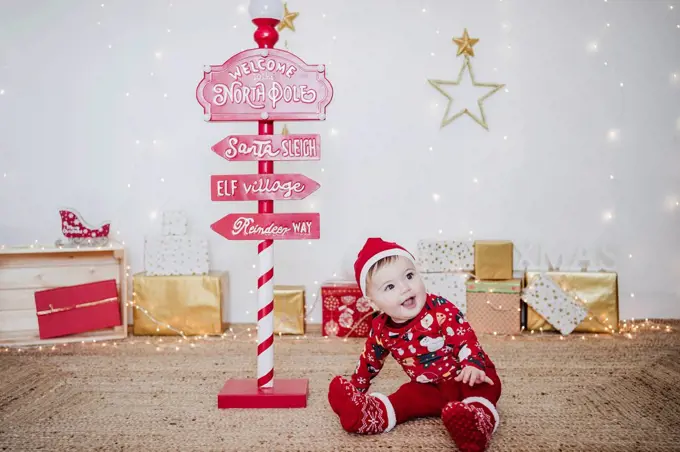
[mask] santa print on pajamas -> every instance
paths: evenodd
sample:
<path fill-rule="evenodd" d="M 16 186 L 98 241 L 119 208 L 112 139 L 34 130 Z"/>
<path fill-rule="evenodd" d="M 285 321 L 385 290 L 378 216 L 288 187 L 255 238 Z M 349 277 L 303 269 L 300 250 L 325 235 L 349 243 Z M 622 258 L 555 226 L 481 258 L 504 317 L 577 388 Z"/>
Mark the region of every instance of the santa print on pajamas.
<path fill-rule="evenodd" d="M 484 450 L 499 421 L 496 404 L 501 394 L 501 384 L 493 363 L 483 350 L 473 330 L 455 304 L 439 296 L 428 294 L 426 303 L 420 313 L 403 325 L 394 324 L 384 313 L 373 319 L 372 327 L 354 373 L 349 381 L 341 377 L 334 377 L 329 389 L 329 401 L 346 431 L 368 434 L 390 431 L 395 425 L 417 417 L 440 416 L 461 450 Z M 411 380 L 389 396 L 377 393 L 367 394 L 372 381 L 379 373 L 389 353 L 400 364 Z M 473 366 L 483 371 L 495 384 L 477 383 L 473 386 L 453 380 L 465 366 Z"/>

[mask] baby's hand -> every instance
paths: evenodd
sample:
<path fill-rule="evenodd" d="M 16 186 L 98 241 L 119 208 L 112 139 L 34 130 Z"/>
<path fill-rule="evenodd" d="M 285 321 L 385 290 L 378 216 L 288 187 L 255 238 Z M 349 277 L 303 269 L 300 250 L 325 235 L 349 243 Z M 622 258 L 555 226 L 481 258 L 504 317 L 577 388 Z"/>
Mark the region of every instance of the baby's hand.
<path fill-rule="evenodd" d="M 467 366 L 463 368 L 463 369 L 454 380 L 458 382 L 462 382 L 464 384 L 468 384 L 468 381 L 471 388 L 475 384 L 487 383 L 491 385 L 494 385 L 493 381 L 487 376 L 484 371 L 478 369 L 472 366 Z"/>

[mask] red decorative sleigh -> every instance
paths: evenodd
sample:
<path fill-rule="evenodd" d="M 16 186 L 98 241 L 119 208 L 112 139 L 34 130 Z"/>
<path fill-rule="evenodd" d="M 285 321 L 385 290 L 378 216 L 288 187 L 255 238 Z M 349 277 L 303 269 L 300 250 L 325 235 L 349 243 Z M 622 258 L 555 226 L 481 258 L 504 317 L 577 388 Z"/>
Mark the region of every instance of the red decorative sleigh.
<path fill-rule="evenodd" d="M 75 209 L 69 208 L 64 208 L 59 210 L 61 218 L 62 232 L 70 244 L 100 246 L 105 245 L 109 241 L 110 222 L 105 222 L 98 226 L 94 227 L 87 223 Z"/>

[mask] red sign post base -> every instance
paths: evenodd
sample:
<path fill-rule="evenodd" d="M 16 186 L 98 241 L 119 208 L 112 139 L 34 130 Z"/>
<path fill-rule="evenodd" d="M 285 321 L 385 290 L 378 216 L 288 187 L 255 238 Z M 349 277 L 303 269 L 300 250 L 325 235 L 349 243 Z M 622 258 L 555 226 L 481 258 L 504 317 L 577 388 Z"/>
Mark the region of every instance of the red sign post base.
<path fill-rule="evenodd" d="M 257 379 L 229 379 L 218 394 L 218 409 L 239 408 L 303 408 L 307 407 L 308 385 L 308 379 L 274 379 L 272 388 L 258 388 Z"/>

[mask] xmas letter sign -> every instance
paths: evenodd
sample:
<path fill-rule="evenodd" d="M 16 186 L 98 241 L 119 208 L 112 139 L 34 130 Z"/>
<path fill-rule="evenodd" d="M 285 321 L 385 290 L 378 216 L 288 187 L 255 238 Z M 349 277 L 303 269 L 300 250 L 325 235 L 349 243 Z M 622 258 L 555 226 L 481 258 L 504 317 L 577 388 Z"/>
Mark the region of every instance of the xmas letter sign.
<path fill-rule="evenodd" d="M 231 135 L 214 145 L 212 149 L 216 154 L 230 161 L 277 160 L 293 161 L 298 160 L 320 160 L 320 136 L 316 134 L 306 134 L 304 135 Z"/>
<path fill-rule="evenodd" d="M 259 272 L 257 283 L 258 319 L 257 344 L 257 379 L 229 379 L 218 395 L 218 408 L 288 408 L 305 406 L 309 382 L 305 379 L 274 379 L 273 293 L 274 275 L 273 244 L 275 240 L 311 240 L 320 238 L 320 213 L 274 213 L 274 200 L 301 200 L 319 189 L 318 183 L 301 174 L 274 174 L 274 161 L 320 160 L 320 138 L 319 134 L 274 135 L 274 121 L 325 120 L 327 107 L 333 96 L 333 88 L 327 79 L 324 65 L 309 65 L 290 52 L 272 48 L 279 38 L 275 26 L 280 20 L 268 17 L 254 17 L 253 22 L 258 28 L 254 35 L 259 48 L 246 50 L 234 55 L 221 65 L 205 66 L 203 78 L 196 88 L 196 97 L 203 109 L 205 121 L 258 121 L 257 135 L 229 135 L 212 147 L 212 152 L 229 161 L 258 161 L 258 174 L 212 175 L 210 188 L 212 201 L 258 201 L 257 213 L 231 213 L 211 225 L 212 230 L 229 240 L 258 240 Z M 257 2 L 276 9 L 277 0 Z"/>
<path fill-rule="evenodd" d="M 280 214 L 229 214 L 211 226 L 214 231 L 230 240 L 263 240 L 270 239 L 274 240 L 287 239 L 318 239 L 320 235 L 319 213 L 282 213 Z"/>
<path fill-rule="evenodd" d="M 204 109 L 204 118 L 208 121 L 298 120 L 324 120 L 326 116 L 326 108 L 332 98 L 332 88 L 325 75 L 325 67 L 321 65 L 308 65 L 295 55 L 284 50 L 263 48 L 246 50 L 235 55 L 219 66 L 206 66 L 204 78 L 198 86 L 196 94 L 198 100 Z"/>
<path fill-rule="evenodd" d="M 297 200 L 304 199 L 320 187 L 318 183 L 301 174 L 257 174 L 253 175 L 211 175 L 211 197 L 212 201 L 283 200 Z"/>

